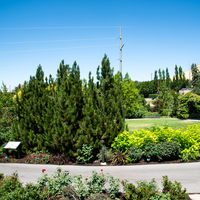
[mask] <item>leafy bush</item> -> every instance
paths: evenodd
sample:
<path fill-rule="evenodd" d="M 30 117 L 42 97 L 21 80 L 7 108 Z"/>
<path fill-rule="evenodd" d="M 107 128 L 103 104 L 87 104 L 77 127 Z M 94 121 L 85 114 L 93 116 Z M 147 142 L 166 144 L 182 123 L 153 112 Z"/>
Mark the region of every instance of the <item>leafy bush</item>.
<path fill-rule="evenodd" d="M 147 112 L 145 108 L 143 107 L 140 108 L 132 110 L 126 110 L 126 118 L 130 119 L 133 118 L 145 118 L 145 113 Z"/>
<path fill-rule="evenodd" d="M 143 152 L 141 148 L 140 150 L 137 146 L 133 146 L 135 147 L 132 147 L 127 150 L 126 161 L 127 162 L 136 162 L 140 161 L 143 155 Z"/>
<path fill-rule="evenodd" d="M 88 178 L 84 178 L 80 175 L 74 176 L 70 176 L 67 171 L 62 172 L 61 168 L 57 168 L 57 170 L 50 178 L 44 172 L 47 170 L 43 169 L 43 176 L 37 180 L 38 184 L 27 183 L 24 188 L 19 180 L 16 171 L 12 176 L 8 176 L 4 177 L 3 174 L 0 174 L 0 188 L 1 198 L 6 200 L 17 199 L 21 200 L 48 199 L 53 199 L 70 200 L 79 199 L 84 200 L 88 199 L 106 200 L 117 199 L 116 197 L 119 192 L 120 188 L 120 179 L 114 179 L 111 175 L 106 176 L 103 172 L 103 170 L 99 173 L 92 171 L 92 175 Z M 154 179 L 148 183 L 147 181 L 137 181 L 137 187 L 130 183 L 126 180 L 121 182 L 123 189 L 127 194 L 124 195 L 125 199 L 148 199 L 152 200 L 177 199 L 187 199 L 186 189 L 181 190 L 181 184 L 177 182 L 173 183 L 169 181 L 167 176 L 163 176 L 163 193 L 158 192 L 158 188 Z M 107 181 L 109 184 L 109 189 L 105 191 L 105 185 Z"/>
<path fill-rule="evenodd" d="M 178 158 L 180 152 L 180 148 L 179 144 L 175 141 L 171 142 L 168 142 L 167 140 L 161 143 L 155 144 L 157 143 L 148 143 L 145 148 L 145 151 L 144 156 L 151 159 L 152 160 L 157 161 L 169 160 L 173 160 Z"/>
<path fill-rule="evenodd" d="M 170 181 L 169 181 L 167 176 L 163 176 L 163 193 L 169 193 L 170 195 L 170 199 L 175 199 L 179 200 L 183 199 L 187 199 L 186 189 L 184 187 L 184 190 L 181 190 L 182 187 L 180 183 L 175 181 L 175 183 L 173 183 Z"/>
<path fill-rule="evenodd" d="M 170 181 L 168 181 L 168 177 L 167 176 L 163 176 L 163 191 L 162 193 L 158 192 L 158 188 L 156 183 L 154 179 L 153 178 L 151 182 L 141 181 L 137 182 L 138 186 L 137 187 L 131 183 L 128 183 L 126 187 L 126 192 L 124 196 L 127 200 L 137 199 L 141 199 L 160 200 L 183 200 L 187 200 L 187 198 L 186 189 L 182 190 L 181 189 L 181 184 L 175 181 L 175 183 L 173 183 Z"/>
<path fill-rule="evenodd" d="M 145 113 L 146 118 L 148 116 L 159 116 L 161 115 L 157 112 L 149 112 Z"/>
<path fill-rule="evenodd" d="M 77 161 L 80 162 L 82 162 L 86 164 L 90 162 L 93 157 L 92 152 L 93 154 L 92 150 L 93 152 L 93 148 L 92 146 L 88 146 L 85 144 L 83 144 L 82 149 L 81 151 L 79 148 L 78 152 L 79 156 L 77 157 Z"/>
<path fill-rule="evenodd" d="M 18 173 L 16 172 L 14 172 L 11 176 L 7 176 L 5 177 L 1 175 L 0 186 L 0 192 L 1 196 L 5 196 L 6 194 L 11 192 L 15 190 L 16 188 L 21 187 L 22 187 L 22 183 L 20 183 L 20 181 L 18 179 Z"/>
<path fill-rule="evenodd" d="M 158 94 L 149 94 L 148 98 L 155 99 L 158 97 Z"/>
<path fill-rule="evenodd" d="M 128 183 L 125 195 L 124 194 L 125 199 L 129 200 L 136 199 L 149 199 L 153 196 L 156 196 L 156 192 L 157 186 L 155 180 L 153 179 L 152 181 L 148 183 L 145 181 L 138 182 L 138 187 L 137 187 L 131 183 Z"/>
<path fill-rule="evenodd" d="M 179 145 L 181 149 L 179 156 L 182 160 L 182 161 L 186 161 L 190 159 L 199 159 L 200 157 L 199 153 L 200 151 L 200 135 L 199 128 L 200 130 L 200 125 L 199 125 L 193 124 L 195 125 L 188 125 L 188 127 L 186 130 L 182 128 L 175 130 L 167 126 L 163 127 L 154 126 L 148 129 L 134 130 L 132 134 L 128 133 L 130 132 L 125 131 L 119 134 L 114 140 L 114 141 L 111 146 L 114 150 L 118 149 L 124 152 L 129 148 L 135 146 L 137 146 L 144 151 L 147 144 L 150 143 L 154 143 L 158 144 L 164 142 L 164 138 L 170 142 L 176 141 Z"/>
<path fill-rule="evenodd" d="M 114 154 L 112 149 L 107 147 L 105 147 L 104 150 L 105 161 L 109 163 L 109 162 L 113 162 L 112 161 Z M 101 149 L 97 155 L 98 159 L 99 162 L 102 162 L 102 151 Z"/>

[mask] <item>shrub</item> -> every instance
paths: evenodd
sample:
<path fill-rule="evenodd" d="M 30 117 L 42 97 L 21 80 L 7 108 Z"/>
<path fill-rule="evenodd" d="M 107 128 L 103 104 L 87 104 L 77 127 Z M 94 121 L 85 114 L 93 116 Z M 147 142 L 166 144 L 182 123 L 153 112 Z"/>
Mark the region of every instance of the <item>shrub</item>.
<path fill-rule="evenodd" d="M 109 162 L 113 162 L 112 161 L 114 154 L 112 149 L 107 147 L 105 147 L 104 150 L 105 161 L 109 163 Z M 97 155 L 98 159 L 99 162 L 102 162 L 102 151 L 101 149 Z"/>
<path fill-rule="evenodd" d="M 186 189 L 182 190 L 181 189 L 181 184 L 175 181 L 175 183 L 173 183 L 170 181 L 169 181 L 167 176 L 163 176 L 163 191 L 162 193 L 158 192 L 158 188 L 156 183 L 154 179 L 150 182 L 142 181 L 138 182 L 137 181 L 138 185 L 137 187 L 131 183 L 129 183 L 125 186 L 126 188 L 126 192 L 124 196 L 127 200 L 137 199 L 141 199 L 160 200 L 172 200 L 170 199 L 177 200 L 187 200 L 187 198 Z"/>
<path fill-rule="evenodd" d="M 180 183 L 175 181 L 175 183 L 173 183 L 170 181 L 169 181 L 167 176 L 163 176 L 163 193 L 169 193 L 170 195 L 170 199 L 175 199 L 179 200 L 184 199 L 186 200 L 188 195 L 186 194 L 186 190 L 184 187 L 184 190 L 181 190 L 182 187 Z"/>
<path fill-rule="evenodd" d="M 155 99 L 158 97 L 158 94 L 149 94 L 148 98 Z"/>
<path fill-rule="evenodd" d="M 145 113 L 147 112 L 145 108 L 137 108 L 139 109 L 131 110 L 126 110 L 126 118 L 130 119 L 133 118 L 145 118 Z"/>
<path fill-rule="evenodd" d="M 78 152 L 79 156 L 77 157 L 77 161 L 80 162 L 82 162 L 86 164 L 90 162 L 93 157 L 92 153 L 93 149 L 93 148 L 92 146 L 88 146 L 85 144 L 83 144 L 82 149 L 81 151 L 79 148 Z"/>
<path fill-rule="evenodd" d="M 50 156 L 48 152 L 46 153 L 45 153 L 41 151 L 36 151 L 35 153 L 31 153 L 26 157 L 25 161 L 26 163 L 37 164 L 45 164 L 49 163 Z"/>
<path fill-rule="evenodd" d="M 142 149 L 141 149 L 136 146 L 135 146 L 133 147 L 132 147 L 127 150 L 126 161 L 127 162 L 136 162 L 140 161 L 143 155 Z"/>
<path fill-rule="evenodd" d="M 163 140 L 168 140 L 168 142 L 177 142 L 176 144 L 174 143 L 174 144 L 176 148 L 176 156 L 174 155 L 176 158 L 178 155 L 178 148 L 177 144 L 178 142 L 180 148 L 181 148 L 181 152 L 179 152 L 179 157 L 183 160 L 181 161 L 186 161 L 190 159 L 199 159 L 200 157 L 199 153 L 200 151 L 200 132 L 199 134 L 200 125 L 199 125 L 193 124 L 195 125 L 188 125 L 188 127 L 186 130 L 182 128 L 175 130 L 167 126 L 163 127 L 154 126 L 148 129 L 135 130 L 131 135 L 129 132 L 125 131 L 117 136 L 111 146 L 114 150 L 118 149 L 124 152 L 129 148 L 133 146 L 137 146 L 144 151 L 148 143 L 155 143 L 156 145 L 165 141 Z M 167 151 L 166 150 L 167 156 L 163 155 L 162 157 L 166 157 L 166 160 L 168 156 L 171 160 L 173 156 L 173 154 L 169 157 Z M 160 148 L 164 148 L 161 145 Z"/>
<path fill-rule="evenodd" d="M 115 165 L 124 165 L 125 164 L 126 152 L 123 153 L 123 152 L 119 150 L 117 151 L 116 151 L 113 157 L 112 164 Z"/>
<path fill-rule="evenodd" d="M 153 196 L 157 196 L 156 195 L 157 186 L 155 181 L 154 178 L 151 182 L 147 183 L 146 181 L 142 181 L 138 182 L 138 187 L 137 187 L 131 183 L 128 183 L 125 195 L 124 194 L 125 199 L 129 200 L 136 199 L 149 199 Z"/>

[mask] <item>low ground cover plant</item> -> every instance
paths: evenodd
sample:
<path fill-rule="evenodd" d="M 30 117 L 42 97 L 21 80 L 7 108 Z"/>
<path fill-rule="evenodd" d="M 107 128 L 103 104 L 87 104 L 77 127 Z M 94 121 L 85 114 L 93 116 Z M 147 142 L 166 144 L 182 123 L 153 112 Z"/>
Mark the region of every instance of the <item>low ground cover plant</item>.
<path fill-rule="evenodd" d="M 129 200 L 130 199 L 160 199 L 174 200 L 187 199 L 186 189 L 182 190 L 181 184 L 175 181 L 174 183 L 168 180 L 168 176 L 163 176 L 163 188 L 160 192 L 155 180 L 153 179 L 149 183 L 146 181 L 138 181 L 136 186 L 126 180 L 113 179 L 115 178 L 108 174 L 104 174 L 102 168 L 100 173 L 93 171 L 91 177 L 81 177 L 83 175 L 71 176 L 68 171 L 62 172 L 61 168 L 57 168 L 57 171 L 49 178 L 45 169 L 42 169 L 42 177 L 38 179 L 37 184 L 26 183 L 25 188 L 19 180 L 17 172 L 13 173 L 13 175 L 4 177 L 4 175 L 0 173 L 0 190 L 1 196 L 4 200 L 17 199 L 21 200 L 38 199 L 60 199 L 64 200 L 75 199 L 79 200 L 94 199 L 108 199 L 118 199 L 119 195 L 125 199 Z M 108 187 L 104 187 L 107 182 L 109 185 Z"/>

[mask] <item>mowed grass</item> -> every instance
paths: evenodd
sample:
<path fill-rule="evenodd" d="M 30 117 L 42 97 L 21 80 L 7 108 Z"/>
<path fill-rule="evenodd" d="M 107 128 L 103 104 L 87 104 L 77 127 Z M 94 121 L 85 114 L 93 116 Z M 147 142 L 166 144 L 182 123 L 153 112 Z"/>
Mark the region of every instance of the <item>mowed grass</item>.
<path fill-rule="evenodd" d="M 196 124 L 200 125 L 200 120 L 194 120 L 196 121 L 190 120 L 184 120 L 172 118 L 167 119 L 161 118 L 155 118 L 153 119 L 136 119 L 126 120 L 127 125 L 128 123 L 129 131 L 130 131 L 142 129 L 150 127 L 154 125 L 163 126 L 167 125 L 172 128 L 174 129 L 178 129 L 182 127 L 187 128 L 188 125 L 192 124 Z"/>

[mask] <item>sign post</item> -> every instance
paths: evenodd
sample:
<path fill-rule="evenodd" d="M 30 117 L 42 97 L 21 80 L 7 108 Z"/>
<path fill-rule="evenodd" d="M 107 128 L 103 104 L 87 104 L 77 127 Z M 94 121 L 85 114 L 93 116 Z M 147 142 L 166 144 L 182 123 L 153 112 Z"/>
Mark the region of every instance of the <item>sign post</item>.
<path fill-rule="evenodd" d="M 21 146 L 21 142 L 19 141 L 9 141 L 4 147 L 5 150 L 6 148 L 6 153 L 8 157 L 8 151 L 9 149 L 13 149 L 18 150 L 18 159 L 20 159 L 20 154 Z"/>

